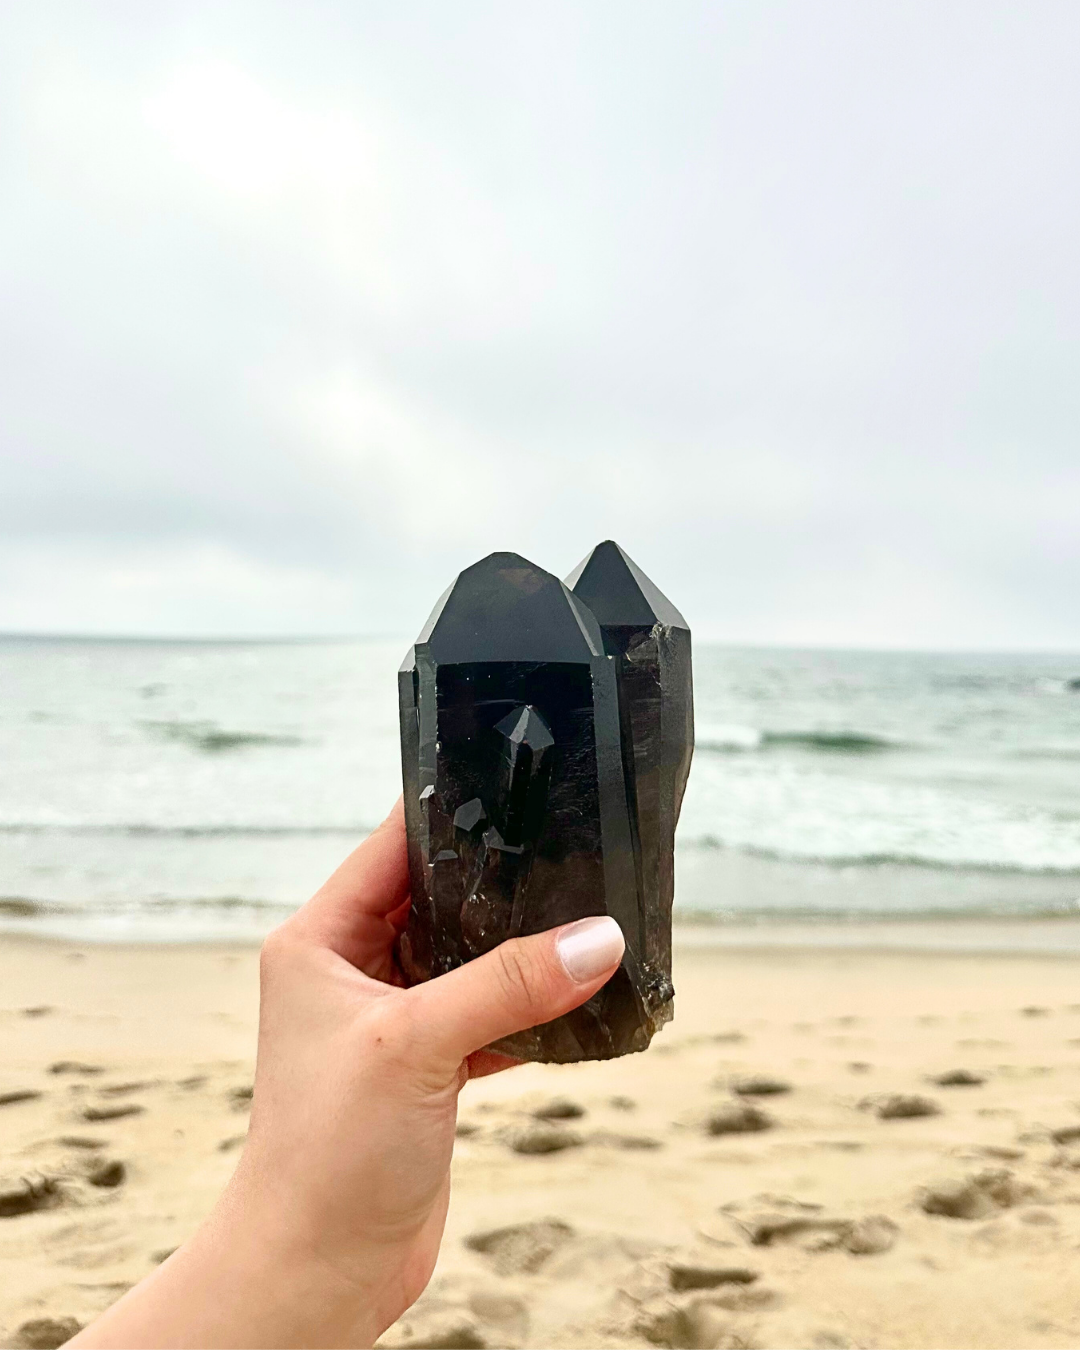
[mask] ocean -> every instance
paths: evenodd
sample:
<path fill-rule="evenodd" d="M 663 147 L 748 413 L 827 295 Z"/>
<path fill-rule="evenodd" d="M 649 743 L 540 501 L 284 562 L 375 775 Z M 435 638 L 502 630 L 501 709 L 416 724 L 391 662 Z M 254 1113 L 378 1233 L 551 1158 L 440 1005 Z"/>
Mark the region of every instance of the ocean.
<path fill-rule="evenodd" d="M 306 898 L 344 855 L 383 817 L 400 790 L 395 673 L 408 641 L 300 642 L 176 642 L 1 638 L 0 643 L 0 928 L 84 940 L 213 941 L 260 936 Z M 909 654 L 750 649 L 700 644 L 695 648 L 696 752 L 677 838 L 677 917 L 684 921 L 770 926 L 933 920 L 1041 919 L 1080 914 L 1080 673 L 1080 655 Z"/>

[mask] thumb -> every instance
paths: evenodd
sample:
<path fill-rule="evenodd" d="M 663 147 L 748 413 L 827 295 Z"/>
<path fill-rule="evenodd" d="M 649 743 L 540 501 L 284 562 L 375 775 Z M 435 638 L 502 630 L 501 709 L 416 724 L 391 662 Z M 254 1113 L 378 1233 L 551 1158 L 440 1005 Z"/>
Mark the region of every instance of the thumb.
<path fill-rule="evenodd" d="M 456 1066 L 470 1054 L 503 1037 L 546 1023 L 582 1004 L 610 978 L 621 961 L 625 943 L 617 921 L 605 916 L 586 918 L 537 935 L 508 940 L 490 952 L 450 972 L 409 991 L 416 1000 L 422 1025 L 429 1029 L 430 1048 Z"/>

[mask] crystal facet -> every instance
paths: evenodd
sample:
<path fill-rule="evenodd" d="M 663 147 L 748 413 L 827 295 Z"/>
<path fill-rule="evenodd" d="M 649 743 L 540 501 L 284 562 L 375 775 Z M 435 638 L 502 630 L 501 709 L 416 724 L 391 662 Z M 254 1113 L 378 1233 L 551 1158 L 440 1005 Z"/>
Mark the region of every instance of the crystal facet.
<path fill-rule="evenodd" d="M 573 588 L 514 553 L 495 553 L 462 572 L 440 601 L 399 671 L 402 758 L 412 902 L 408 926 L 399 943 L 400 966 L 411 983 L 429 979 L 492 949 L 507 938 L 536 932 L 589 915 L 609 914 L 619 922 L 627 943 L 622 965 L 609 982 L 580 1009 L 499 1043 L 498 1049 L 527 1059 L 562 1062 L 607 1058 L 643 1048 L 671 1013 L 670 921 L 673 886 L 673 836 L 692 751 L 690 633 L 678 612 L 613 543 L 600 544 L 572 576 Z"/>
<path fill-rule="evenodd" d="M 565 581 L 589 607 L 600 625 L 606 653 L 616 659 L 624 767 L 642 925 L 640 944 L 643 962 L 662 1004 L 672 997 L 670 940 L 674 885 L 674 834 L 681 807 L 694 746 L 691 634 L 681 614 L 613 541 L 600 543 Z"/>

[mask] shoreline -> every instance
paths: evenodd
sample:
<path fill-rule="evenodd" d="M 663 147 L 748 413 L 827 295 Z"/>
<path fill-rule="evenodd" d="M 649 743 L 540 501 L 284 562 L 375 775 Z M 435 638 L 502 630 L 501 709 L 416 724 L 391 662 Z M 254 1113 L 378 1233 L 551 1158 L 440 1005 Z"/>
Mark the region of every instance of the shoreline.
<path fill-rule="evenodd" d="M 877 918 L 783 920 L 768 918 L 747 922 L 721 916 L 681 920 L 676 914 L 672 932 L 673 950 L 762 951 L 817 951 L 967 956 L 991 955 L 1080 960 L 1080 916 L 1064 914 L 1055 917 L 1014 915 L 985 918 L 958 914 L 943 918 L 924 916 Z M 20 944 L 123 952 L 184 951 L 212 954 L 258 950 L 264 933 L 211 938 L 193 936 L 120 938 L 77 932 L 42 933 L 0 924 L 0 944 Z"/>
<path fill-rule="evenodd" d="M 909 956 L 1004 957 L 1080 960 L 1080 917 L 1040 918 L 1011 917 L 988 920 L 965 917 L 944 919 L 858 920 L 841 923 L 820 921 L 799 924 L 776 922 L 752 924 L 726 923 L 673 926 L 673 943 L 676 948 L 757 951 L 820 951 Z"/>
<path fill-rule="evenodd" d="M 1054 930 L 1075 947 L 1068 922 L 1080 919 L 1080 875 L 976 867 L 956 868 L 890 861 L 832 863 L 771 858 L 736 850 L 676 849 L 676 929 L 710 927 L 726 935 L 723 941 L 745 943 L 750 930 L 768 945 L 805 941 L 810 945 L 934 947 L 936 932 L 944 949 L 955 949 L 962 924 L 994 927 L 993 949 L 1009 945 L 1002 935 L 1024 924 L 1064 925 Z M 277 839 L 272 860 L 278 888 L 263 898 L 247 898 L 231 838 L 172 839 L 164 856 L 158 839 L 127 840 L 138 860 L 130 891 L 99 897 L 61 887 L 48 899 L 37 896 L 32 884 L 47 864 L 47 836 L 40 837 L 9 880 L 12 893 L 0 897 L 0 933 L 32 933 L 71 942 L 141 944 L 258 942 L 334 870 L 351 841 Z M 112 864 L 105 853 L 87 855 L 81 867 L 108 869 Z M 189 888 L 187 899 L 167 898 Z M 151 899 L 159 886 L 166 894 Z"/>

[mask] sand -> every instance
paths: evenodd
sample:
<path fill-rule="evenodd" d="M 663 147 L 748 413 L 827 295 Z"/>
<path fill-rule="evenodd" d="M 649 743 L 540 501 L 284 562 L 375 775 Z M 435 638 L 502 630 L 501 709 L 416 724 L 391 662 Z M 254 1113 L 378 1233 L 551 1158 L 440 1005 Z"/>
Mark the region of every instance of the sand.
<path fill-rule="evenodd" d="M 1080 1345 L 1080 961 L 1072 957 L 722 946 L 687 931 L 677 959 L 678 1015 L 647 1054 L 604 1065 L 530 1066 L 468 1086 L 463 1096 L 452 1205 L 440 1264 L 428 1293 L 383 1339 L 388 1346 L 569 1346 L 1028 1347 Z M 189 946 L 126 948 L 3 938 L 0 942 L 0 1102 L 0 1240 L 0 1345 L 48 1344 L 107 1305 L 192 1232 L 235 1166 L 245 1129 L 257 1010 L 256 949 Z M 38 1192 L 10 1184 L 17 1176 L 37 1177 Z M 982 1081 L 937 1084 L 939 1074 Z"/>

